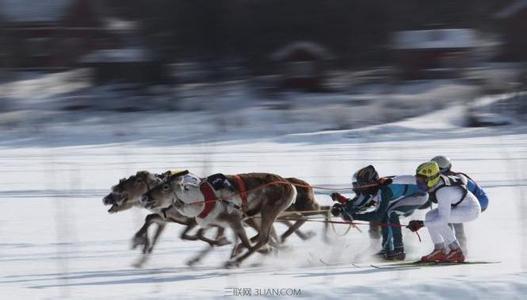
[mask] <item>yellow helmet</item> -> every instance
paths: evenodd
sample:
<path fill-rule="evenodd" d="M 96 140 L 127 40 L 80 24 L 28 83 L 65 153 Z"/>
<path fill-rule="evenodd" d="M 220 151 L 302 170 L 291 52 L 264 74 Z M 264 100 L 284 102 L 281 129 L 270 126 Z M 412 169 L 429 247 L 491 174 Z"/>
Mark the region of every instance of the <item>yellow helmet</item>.
<path fill-rule="evenodd" d="M 440 178 L 440 169 L 438 165 L 435 161 L 430 161 L 421 164 L 417 167 L 416 172 L 416 176 L 418 184 L 426 184 L 427 188 L 433 188 L 439 182 Z"/>

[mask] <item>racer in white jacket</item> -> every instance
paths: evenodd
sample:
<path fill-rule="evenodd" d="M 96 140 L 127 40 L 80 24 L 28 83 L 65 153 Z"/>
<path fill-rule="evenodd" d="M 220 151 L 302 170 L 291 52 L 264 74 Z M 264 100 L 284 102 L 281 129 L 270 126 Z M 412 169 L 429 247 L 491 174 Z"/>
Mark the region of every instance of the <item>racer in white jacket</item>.
<path fill-rule="evenodd" d="M 421 164 L 416 171 L 416 178 L 419 187 L 437 199 L 438 207 L 431 210 L 426 214 L 424 223 L 421 221 L 410 221 L 409 228 L 414 231 L 425 225 L 428 230 L 434 245 L 434 250 L 428 255 L 422 257 L 420 261 L 427 262 L 433 261 L 438 262 L 463 262 L 465 258 L 453 230 L 449 227 L 449 223 L 463 223 L 475 220 L 481 214 L 481 209 L 478 199 L 467 188 L 467 178 L 461 175 L 451 175 L 449 176 L 441 175 L 439 167 L 436 162 L 432 161 Z"/>

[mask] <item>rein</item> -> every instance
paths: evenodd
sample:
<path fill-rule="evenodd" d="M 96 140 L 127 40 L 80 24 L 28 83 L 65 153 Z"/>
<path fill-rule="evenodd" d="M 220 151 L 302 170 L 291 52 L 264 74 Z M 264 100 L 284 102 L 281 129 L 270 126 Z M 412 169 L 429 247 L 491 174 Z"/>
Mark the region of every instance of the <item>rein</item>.
<path fill-rule="evenodd" d="M 259 186 L 255 188 L 239 192 L 234 193 L 233 195 L 226 199 L 216 199 L 212 200 L 196 201 L 185 203 L 183 205 L 193 205 L 202 203 L 222 201 L 225 202 L 229 199 L 239 196 L 241 197 L 242 193 L 248 194 L 264 188 L 271 185 L 281 184 L 286 185 L 291 185 L 301 187 L 310 188 L 314 188 L 330 190 L 336 190 L 333 189 L 309 185 L 303 184 L 297 184 L 286 181 L 273 181 Z M 344 221 L 322 220 L 305 219 L 303 215 L 305 222 L 312 222 L 327 223 L 331 224 L 334 230 L 334 224 L 342 224 L 350 226 L 343 235 L 345 235 L 350 232 L 351 227 L 356 228 L 359 232 L 363 232 L 356 226 L 370 226 L 370 224 L 368 223 L 352 221 Z M 405 228 L 408 226 L 406 225 L 376 222 L 374 224 L 384 227 L 394 227 Z M 308 211 L 304 212 L 300 211 L 294 211 L 282 212 L 286 214 L 291 214 L 314 213 L 314 212 L 327 213 L 329 210 L 320 210 L 318 211 Z M 277 218 L 277 220 L 300 220 L 300 218 L 286 218 L 282 215 Z M 416 230 L 415 232 L 420 242 L 422 241 L 419 234 Z M 258 216 L 254 216 L 250 218 L 258 218 Z M 241 209 L 239 206 L 234 208 Z"/>
<path fill-rule="evenodd" d="M 236 196 L 239 196 L 243 198 L 243 196 L 247 197 L 248 194 L 264 188 L 273 185 L 280 185 L 278 184 L 287 185 L 291 185 L 299 187 L 309 188 L 314 189 L 329 190 L 333 191 L 337 189 L 303 184 L 292 183 L 288 181 L 274 181 L 272 182 L 266 183 L 252 189 L 247 190 L 233 193 L 234 194 L 226 199 L 204 200 L 199 200 L 191 202 L 185 203 L 185 205 L 191 205 L 199 203 L 204 203 L 212 201 L 225 201 Z"/>

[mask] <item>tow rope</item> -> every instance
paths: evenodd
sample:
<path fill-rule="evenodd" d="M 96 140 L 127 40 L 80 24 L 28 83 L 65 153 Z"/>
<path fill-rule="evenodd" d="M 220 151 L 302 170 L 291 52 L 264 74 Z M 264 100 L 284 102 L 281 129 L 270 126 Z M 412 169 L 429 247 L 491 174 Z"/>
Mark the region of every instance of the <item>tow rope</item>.
<path fill-rule="evenodd" d="M 313 188 L 331 190 L 336 190 L 334 189 L 309 185 L 292 183 L 287 181 L 275 181 L 264 184 L 250 190 L 246 190 L 243 181 L 236 180 L 239 187 L 240 191 L 227 198 L 229 199 L 239 195 L 243 202 L 244 197 L 246 204 L 248 194 L 255 191 L 262 189 L 268 186 L 277 184 L 290 185 L 308 188 Z M 343 221 L 323 220 L 319 220 L 305 219 L 306 222 L 315 222 L 335 224 L 346 224 L 351 226 L 344 234 L 345 235 L 350 231 L 351 227 L 356 228 L 359 232 L 363 232 L 356 226 L 369 226 L 369 223 L 361 223 L 353 221 Z M 205 207 L 210 202 L 225 201 L 228 199 L 217 199 L 214 195 L 214 198 L 210 199 L 205 198 L 206 200 L 195 201 L 186 203 L 183 205 L 192 205 L 200 203 L 205 203 Z M 392 227 L 407 228 L 407 225 L 376 222 L 374 224 L 384 227 Z M 418 238 L 419 242 L 423 242 L 418 232 L 416 230 L 415 232 Z M 294 212 L 284 212 L 287 213 L 296 213 L 302 214 L 301 211 Z M 295 220 L 293 217 L 288 220 Z M 240 175 L 236 175 L 241 180 Z M 279 217 L 277 220 L 281 218 Z"/>

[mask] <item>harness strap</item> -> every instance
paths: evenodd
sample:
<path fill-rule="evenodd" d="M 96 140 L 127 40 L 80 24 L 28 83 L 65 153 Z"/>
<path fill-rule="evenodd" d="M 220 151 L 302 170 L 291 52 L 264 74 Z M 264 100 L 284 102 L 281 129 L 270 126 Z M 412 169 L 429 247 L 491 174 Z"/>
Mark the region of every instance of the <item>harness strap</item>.
<path fill-rule="evenodd" d="M 245 211 L 247 210 L 247 196 L 248 198 L 246 186 L 242 178 L 238 175 L 234 175 L 233 177 L 235 181 L 238 188 L 240 197 L 241 197 L 242 203 L 242 210 Z"/>
<path fill-rule="evenodd" d="M 166 212 L 173 207 L 172 206 L 172 205 L 166 208 L 163 208 L 161 211 L 161 213 L 164 218 L 164 219 L 168 219 Z"/>
<path fill-rule="evenodd" d="M 456 207 L 461 203 L 463 202 L 468 192 L 467 187 L 459 178 L 454 178 L 458 180 L 452 180 L 452 178 L 448 176 L 440 175 L 443 179 L 443 183 L 440 187 L 436 189 L 431 193 L 430 194 L 431 197 L 436 200 L 435 202 L 437 202 L 436 194 L 440 189 L 447 187 L 459 187 L 462 191 L 462 195 L 460 199 L 456 203 L 452 204 L 451 203 L 451 208 L 455 208 Z"/>
<path fill-rule="evenodd" d="M 451 205 L 452 208 L 454 208 L 458 206 L 461 202 L 463 202 L 468 192 L 469 191 L 465 188 L 461 189 L 463 190 L 463 194 L 460 200 L 454 204 Z"/>
<path fill-rule="evenodd" d="M 213 210 L 216 205 L 216 200 L 217 200 L 214 192 L 212 188 L 208 182 L 203 182 L 200 186 L 200 190 L 204 196 L 205 200 L 204 202 L 205 206 L 201 213 L 196 217 L 203 218 L 201 219 L 206 218 L 209 213 Z"/>

